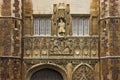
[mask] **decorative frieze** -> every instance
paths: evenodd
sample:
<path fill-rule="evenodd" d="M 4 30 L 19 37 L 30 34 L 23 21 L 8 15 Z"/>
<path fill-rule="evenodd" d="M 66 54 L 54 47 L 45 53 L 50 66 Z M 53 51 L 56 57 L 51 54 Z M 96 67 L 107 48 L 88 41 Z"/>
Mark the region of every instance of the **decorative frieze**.
<path fill-rule="evenodd" d="M 25 57 L 36 57 L 34 56 L 38 57 L 47 56 L 45 57 L 50 56 L 70 56 L 74 57 L 72 56 L 79 57 L 98 57 L 98 38 L 96 37 L 25 37 L 24 40 L 24 53 Z"/>

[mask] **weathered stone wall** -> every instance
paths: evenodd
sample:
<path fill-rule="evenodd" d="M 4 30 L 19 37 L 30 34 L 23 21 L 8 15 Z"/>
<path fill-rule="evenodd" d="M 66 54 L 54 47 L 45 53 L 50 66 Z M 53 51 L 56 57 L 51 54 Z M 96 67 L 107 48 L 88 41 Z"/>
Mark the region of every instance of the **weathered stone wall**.
<path fill-rule="evenodd" d="M 101 65 L 102 65 L 101 69 L 101 73 L 102 75 L 101 80 L 108 80 L 106 79 L 119 80 L 120 78 L 120 69 L 119 65 L 120 61 L 120 34 L 119 35 L 120 30 L 120 26 L 119 23 L 120 25 L 119 10 L 119 3 L 118 1 L 120 0 L 113 0 L 107 1 L 109 0 L 103 0 L 103 2 L 101 4 L 105 6 L 101 7 L 101 14 L 100 29 L 100 37 L 101 35 L 100 39 L 101 43 L 100 41 L 101 45 L 99 46 L 101 46 L 100 50 L 101 54 L 100 53 L 101 57 Z"/>

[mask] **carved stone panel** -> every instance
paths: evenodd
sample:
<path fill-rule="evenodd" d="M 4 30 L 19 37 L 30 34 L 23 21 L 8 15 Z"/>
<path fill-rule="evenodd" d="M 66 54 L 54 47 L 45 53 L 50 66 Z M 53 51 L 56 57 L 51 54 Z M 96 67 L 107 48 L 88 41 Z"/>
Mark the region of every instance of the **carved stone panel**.
<path fill-rule="evenodd" d="M 59 3 L 59 5 L 55 4 L 54 3 L 53 9 L 53 13 L 51 21 L 52 19 L 52 35 L 57 36 L 64 36 L 69 35 L 67 36 L 71 35 L 72 31 L 71 33 L 72 30 L 71 25 L 72 25 L 71 21 L 70 8 L 69 4 L 65 5 L 64 3 Z"/>
<path fill-rule="evenodd" d="M 77 70 L 73 73 L 73 77 L 72 80 L 95 80 L 94 77 L 94 72 L 91 68 L 86 65 L 81 65 L 80 67 L 76 69 Z"/>

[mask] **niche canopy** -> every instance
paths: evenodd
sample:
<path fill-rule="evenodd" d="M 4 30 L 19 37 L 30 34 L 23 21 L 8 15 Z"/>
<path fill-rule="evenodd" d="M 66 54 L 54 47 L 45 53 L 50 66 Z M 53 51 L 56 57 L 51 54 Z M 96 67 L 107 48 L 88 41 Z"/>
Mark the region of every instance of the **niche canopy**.
<path fill-rule="evenodd" d="M 55 36 L 69 36 L 73 33 L 72 32 L 71 24 L 72 26 L 71 22 L 70 7 L 70 5 L 68 4 L 65 5 L 64 3 L 59 3 L 58 5 L 56 4 L 53 5 L 53 9 L 52 22 L 52 35 Z"/>

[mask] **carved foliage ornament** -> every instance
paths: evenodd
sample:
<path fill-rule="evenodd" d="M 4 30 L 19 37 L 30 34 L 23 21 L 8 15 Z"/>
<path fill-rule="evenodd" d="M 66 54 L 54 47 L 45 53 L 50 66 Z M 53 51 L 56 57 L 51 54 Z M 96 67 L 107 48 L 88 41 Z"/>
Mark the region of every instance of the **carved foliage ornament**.
<path fill-rule="evenodd" d="M 97 38 L 90 39 L 88 38 L 69 38 L 59 37 L 61 38 L 53 37 L 52 38 L 50 37 L 45 38 L 39 37 L 40 38 L 34 37 L 35 38 L 28 37 L 24 39 L 25 42 L 24 47 L 25 45 L 24 49 L 25 47 L 25 53 L 29 55 L 33 52 L 30 51 L 34 50 L 35 54 L 34 52 L 33 55 L 36 54 L 40 55 L 44 54 L 53 55 L 70 55 L 85 56 L 97 56 L 98 50 L 98 43 L 97 45 L 98 41 Z"/>
<path fill-rule="evenodd" d="M 76 69 L 76 70 L 73 74 L 73 80 L 94 80 L 94 72 L 91 68 L 86 65 L 81 65 L 80 67 Z"/>

